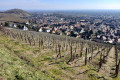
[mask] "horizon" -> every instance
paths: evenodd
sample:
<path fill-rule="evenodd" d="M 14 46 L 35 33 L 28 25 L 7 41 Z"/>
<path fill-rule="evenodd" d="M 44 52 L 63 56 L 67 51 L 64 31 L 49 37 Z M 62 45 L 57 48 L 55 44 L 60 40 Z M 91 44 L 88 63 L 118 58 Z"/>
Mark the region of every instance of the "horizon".
<path fill-rule="evenodd" d="M 1 10 L 7 10 L 17 8 L 17 9 L 30 10 L 119 10 L 120 8 L 120 4 L 119 6 L 120 0 L 96 0 L 98 1 L 94 0 L 83 0 L 85 1 L 81 0 L 58 0 L 59 1 L 53 0 L 22 0 L 18 1 L 14 0 L 1 0 L 0 4 Z"/>
<path fill-rule="evenodd" d="M 53 9 L 49 10 L 51 9 L 43 9 L 45 10 L 41 9 L 22 9 L 20 10 L 31 11 L 120 11 L 120 9 L 82 9 L 74 10 L 70 9 L 72 10 L 68 9 L 64 10 L 65 9 L 61 10 L 63 9 L 59 10 L 60 9 L 56 10 L 58 9 L 52 10 Z M 4 11 L 16 9 L 21 9 L 19 8 L 11 8 L 9 9 L 0 9 L 0 11 Z"/>

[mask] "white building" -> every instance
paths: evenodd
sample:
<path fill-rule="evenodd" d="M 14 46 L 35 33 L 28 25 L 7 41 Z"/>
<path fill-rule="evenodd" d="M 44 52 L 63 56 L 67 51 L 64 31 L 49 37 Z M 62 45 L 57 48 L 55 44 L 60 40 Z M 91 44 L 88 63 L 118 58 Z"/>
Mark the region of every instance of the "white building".
<path fill-rule="evenodd" d="M 83 28 L 82 29 L 80 32 L 80 33 L 84 33 L 85 32 Z"/>
<path fill-rule="evenodd" d="M 50 33 L 50 29 L 47 29 L 46 32 Z"/>
<path fill-rule="evenodd" d="M 12 24 L 12 27 L 15 28 L 18 26 L 16 24 Z"/>
<path fill-rule="evenodd" d="M 39 30 L 39 32 L 43 32 L 43 29 L 42 26 Z"/>
<path fill-rule="evenodd" d="M 23 30 L 26 31 L 29 29 L 25 26 L 23 26 Z"/>
<path fill-rule="evenodd" d="M 29 25 L 29 22 L 27 20 L 26 24 Z"/>

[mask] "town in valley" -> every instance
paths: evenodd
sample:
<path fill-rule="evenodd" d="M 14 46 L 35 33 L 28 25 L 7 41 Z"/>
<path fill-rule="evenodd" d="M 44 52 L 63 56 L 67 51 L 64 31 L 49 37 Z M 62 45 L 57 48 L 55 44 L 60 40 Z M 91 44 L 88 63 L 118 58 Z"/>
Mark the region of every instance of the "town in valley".
<path fill-rule="evenodd" d="M 32 16 L 22 17 L 27 20 L 22 22 L 16 21 L 7 21 L 1 22 L 1 26 L 6 26 L 6 27 L 18 29 L 25 30 L 40 32 L 44 32 L 52 34 L 68 36 L 79 38 L 81 38 L 87 40 L 105 43 L 109 43 L 113 44 L 116 43 L 120 43 L 120 18 L 119 14 L 120 12 L 116 10 L 110 11 L 98 11 L 98 13 L 95 9 L 95 11 L 90 11 L 84 10 L 86 11 L 73 11 L 75 12 L 69 11 L 34 11 L 29 11 L 29 14 Z M 16 10 L 18 9 L 13 9 L 13 11 Z"/>

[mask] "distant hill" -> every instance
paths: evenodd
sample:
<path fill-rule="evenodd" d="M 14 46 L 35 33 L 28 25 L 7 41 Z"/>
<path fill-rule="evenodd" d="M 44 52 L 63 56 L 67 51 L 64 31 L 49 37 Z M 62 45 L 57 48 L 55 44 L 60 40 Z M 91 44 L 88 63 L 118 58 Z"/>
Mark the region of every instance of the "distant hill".
<path fill-rule="evenodd" d="M 31 16 L 29 13 L 21 9 L 12 9 L 7 11 L 1 12 L 0 13 L 0 22 L 10 21 L 11 22 L 26 22 L 27 20 L 22 18 Z"/>
<path fill-rule="evenodd" d="M 31 15 L 27 12 L 21 9 L 12 9 L 7 11 L 6 11 L 3 13 L 15 14 L 21 17 L 27 17 Z"/>

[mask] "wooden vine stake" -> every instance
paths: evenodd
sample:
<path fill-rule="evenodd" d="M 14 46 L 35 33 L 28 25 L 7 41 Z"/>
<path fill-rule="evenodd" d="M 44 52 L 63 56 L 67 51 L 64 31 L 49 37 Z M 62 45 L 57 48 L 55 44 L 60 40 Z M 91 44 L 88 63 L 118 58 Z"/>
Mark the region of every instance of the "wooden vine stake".
<path fill-rule="evenodd" d="M 85 65 L 87 65 L 87 49 L 86 47 L 85 58 Z"/>
<path fill-rule="evenodd" d="M 83 45 L 83 43 L 81 46 L 80 57 L 82 57 Z"/>
<path fill-rule="evenodd" d="M 98 72 L 99 70 L 100 69 L 101 69 L 103 61 L 102 58 L 102 54 L 101 52 L 100 58 L 99 67 Z"/>
<path fill-rule="evenodd" d="M 115 76 L 118 77 L 119 71 L 120 60 L 119 58 L 119 63 L 116 65 Z"/>
<path fill-rule="evenodd" d="M 117 50 L 117 46 L 115 46 L 115 50 L 116 60 L 116 65 L 115 76 L 118 77 L 119 70 L 120 58 L 118 63 L 118 55 Z"/>
<path fill-rule="evenodd" d="M 61 45 L 58 45 L 58 50 L 59 48 L 58 52 L 59 52 L 57 56 L 58 59 L 59 55 L 61 59 L 62 58 L 61 53 Z"/>
<path fill-rule="evenodd" d="M 28 41 L 31 46 L 31 41 L 30 37 L 28 37 Z"/>
<path fill-rule="evenodd" d="M 70 59 L 72 62 L 73 58 L 73 54 L 72 49 L 72 45 L 71 43 L 70 49 L 71 59 Z"/>

